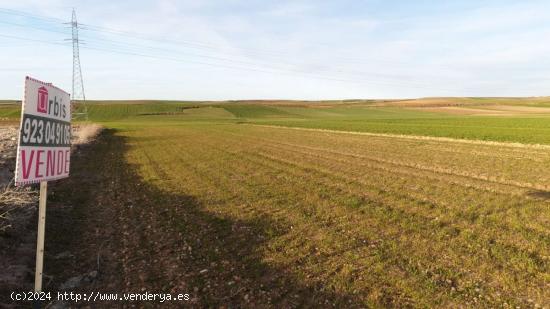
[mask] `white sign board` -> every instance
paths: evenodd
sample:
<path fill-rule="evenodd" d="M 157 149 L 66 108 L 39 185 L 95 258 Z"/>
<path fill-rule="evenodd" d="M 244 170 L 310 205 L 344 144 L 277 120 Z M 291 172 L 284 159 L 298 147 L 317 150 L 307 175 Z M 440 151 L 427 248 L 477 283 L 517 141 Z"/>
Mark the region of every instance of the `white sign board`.
<path fill-rule="evenodd" d="M 64 178 L 69 176 L 70 159 L 71 123 L 70 94 L 54 86 L 50 83 L 45 83 L 26 76 L 24 98 L 22 104 L 22 112 L 15 175 L 15 185 L 21 185 L 53 180 Z"/>

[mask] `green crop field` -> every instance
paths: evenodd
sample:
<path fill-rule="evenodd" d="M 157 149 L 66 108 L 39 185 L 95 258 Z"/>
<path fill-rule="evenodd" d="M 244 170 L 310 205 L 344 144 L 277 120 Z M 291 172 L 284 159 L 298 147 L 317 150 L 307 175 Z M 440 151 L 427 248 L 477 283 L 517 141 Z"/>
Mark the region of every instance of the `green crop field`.
<path fill-rule="evenodd" d="M 468 115 L 395 106 L 330 102 L 285 104 L 172 102 L 168 103 L 104 103 L 88 104 L 91 119 L 109 128 L 93 149 L 91 160 L 74 162 L 76 176 L 88 170 L 98 171 L 102 178 L 82 178 L 78 181 L 110 184 L 85 198 L 73 196 L 69 188 L 65 196 L 77 199 L 86 218 L 104 215 L 102 223 L 121 228 L 113 252 L 122 259 L 121 277 L 136 285 L 171 289 L 183 282 L 196 289 L 199 306 L 218 306 L 224 304 L 256 306 L 305 307 L 533 307 L 550 305 L 550 119 L 544 111 L 527 109 L 501 115 Z M 146 275 L 135 276 L 141 260 L 157 260 Z M 477 98 L 476 112 L 501 106 L 480 106 Z M 528 102 L 524 106 L 545 104 Z"/>
<path fill-rule="evenodd" d="M 293 127 L 314 128 L 348 131 L 370 132 L 445 137 L 480 140 L 546 144 L 550 144 L 550 118 L 493 118 L 483 117 L 467 118 L 463 117 L 435 118 L 404 118 L 398 119 L 394 118 L 378 119 L 346 120 L 321 119 L 307 120 L 290 120 L 268 121 L 258 120 L 257 123 L 270 124 Z"/>
<path fill-rule="evenodd" d="M 518 109 L 501 111 L 494 109 L 501 114 L 487 115 L 495 105 L 488 105 L 489 99 L 477 99 L 465 106 L 479 114 L 460 114 L 429 108 L 408 108 L 401 106 L 374 106 L 370 104 L 329 103 L 286 105 L 276 105 L 232 103 L 217 104 L 196 102 L 144 103 L 122 104 L 112 103 L 88 104 L 89 114 L 92 121 L 106 122 L 124 119 L 131 121 L 138 121 L 162 116 L 164 120 L 173 122 L 215 119 L 219 121 L 224 120 L 240 123 L 249 123 L 293 127 L 392 134 L 401 134 L 505 142 L 514 142 L 534 144 L 550 144 L 550 108 L 545 108 L 546 101 L 500 100 L 505 102 L 497 106 L 514 106 Z M 17 113 L 6 109 L 3 115 L 0 107 L 0 115 L 13 116 Z M 528 109 L 536 105 L 536 110 L 532 111 Z M 478 105 L 483 101 L 485 105 Z"/>
<path fill-rule="evenodd" d="M 150 101 L 92 101 L 87 104 L 89 120 L 99 122 L 110 122 L 122 120 L 139 121 L 161 117 L 165 121 L 175 122 L 184 121 L 204 121 L 211 120 L 305 128 L 392 134 L 401 134 L 505 142 L 514 142 L 536 144 L 550 144 L 550 110 L 547 98 L 526 99 L 484 98 L 466 98 L 464 99 L 440 99 L 409 101 L 382 102 L 370 101 L 339 101 L 268 103 L 225 102 L 221 103 L 212 102 Z M 18 106 L 8 102 L 0 106 L 0 119 L 18 119 L 20 111 Z M 455 113 L 462 107 L 471 114 Z M 78 104 L 76 113 L 83 112 L 82 104 Z M 421 106 L 424 108 L 410 108 L 406 105 Z M 75 114 L 76 120 L 82 120 L 79 114 Z M 504 110 L 497 107 L 509 107 Z M 443 109 L 451 105 L 449 110 Z M 451 110 L 458 105 L 457 110 Z"/>

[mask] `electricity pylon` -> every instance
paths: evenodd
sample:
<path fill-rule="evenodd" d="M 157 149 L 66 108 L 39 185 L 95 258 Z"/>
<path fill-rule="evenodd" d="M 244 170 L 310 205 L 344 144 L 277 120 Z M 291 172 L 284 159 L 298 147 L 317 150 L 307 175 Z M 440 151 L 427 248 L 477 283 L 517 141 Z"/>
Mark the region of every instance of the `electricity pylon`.
<path fill-rule="evenodd" d="M 79 43 L 78 29 L 79 25 L 76 16 L 76 12 L 73 8 L 72 13 L 72 18 L 71 22 L 72 34 L 73 58 L 72 88 L 72 93 L 73 109 L 74 111 L 74 103 L 76 100 L 80 100 L 83 106 L 82 112 L 74 113 L 74 115 L 82 115 L 87 122 L 88 120 L 88 113 L 85 98 L 84 85 L 79 54 Z"/>

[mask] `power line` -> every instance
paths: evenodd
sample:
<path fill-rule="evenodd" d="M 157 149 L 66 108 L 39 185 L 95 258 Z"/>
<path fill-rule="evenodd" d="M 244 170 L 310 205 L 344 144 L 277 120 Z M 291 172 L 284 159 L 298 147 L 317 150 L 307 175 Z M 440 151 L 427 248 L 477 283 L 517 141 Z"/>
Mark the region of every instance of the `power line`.
<path fill-rule="evenodd" d="M 334 81 L 347 82 L 352 82 L 357 83 L 358 81 L 354 80 L 321 76 L 315 75 L 311 72 L 289 68 L 277 68 L 269 67 L 272 71 L 265 70 L 254 68 L 242 67 L 238 67 L 205 62 L 184 60 L 178 58 L 168 57 L 162 57 L 145 54 L 141 52 L 135 52 L 135 49 L 125 50 L 107 49 L 103 47 L 98 47 L 88 46 L 83 48 L 101 51 L 113 52 L 115 53 L 146 57 L 151 58 L 168 60 L 199 64 L 211 66 L 260 72 L 267 73 L 283 74 L 282 69 L 294 73 L 299 73 L 311 77 Z M 236 60 L 225 58 L 215 57 L 203 55 L 192 54 L 186 53 L 188 55 L 222 61 L 226 61 L 239 64 L 252 65 L 257 65 L 257 63 Z M 142 49 L 144 48 L 156 50 L 171 51 L 180 54 L 182 53 L 180 52 L 161 48 L 151 47 L 133 44 L 129 44 L 112 40 L 107 40 L 120 45 L 126 45 Z M 49 43 L 48 41 L 27 39 L 32 41 L 44 43 Z M 378 81 L 368 80 L 369 83 L 385 84 Z M 374 73 L 356 72 L 356 74 L 367 75 L 367 74 L 371 75 Z M 8 36 L 2 35 L 2 36 L 17 39 L 25 39 L 20 37 Z M 410 83 L 408 80 L 403 83 L 419 85 L 418 83 Z M 47 31 L 49 29 L 42 29 L 35 27 L 31 27 L 35 29 Z M 59 46 L 64 44 L 55 44 Z M 75 68 L 79 67 L 75 64 Z M 19 26 L 25 26 L 23 25 L 18 25 Z M 81 43 L 80 40 L 77 42 Z M 390 79 L 386 78 L 388 80 L 392 80 Z"/>
<path fill-rule="evenodd" d="M 107 42 L 113 42 L 115 46 L 115 50 L 110 46 L 106 47 L 100 44 L 94 44 L 94 39 L 88 40 L 90 44 L 87 47 L 98 50 L 109 51 L 120 53 L 127 53 L 136 56 L 144 56 L 162 59 L 175 60 L 174 57 L 165 57 L 154 55 L 144 54 L 144 50 L 148 49 L 156 51 L 162 51 L 172 53 L 178 56 L 185 55 L 232 63 L 233 64 L 259 66 L 279 72 L 280 70 L 310 75 L 318 73 L 343 73 L 348 75 L 365 76 L 378 76 L 378 79 L 389 81 L 399 81 L 406 84 L 421 86 L 426 84 L 405 78 L 405 79 L 389 75 L 372 72 L 367 72 L 355 70 L 351 71 L 340 68 L 334 68 L 323 66 L 316 66 L 314 72 L 302 69 L 290 68 L 287 66 L 295 66 L 300 65 L 295 63 L 283 63 L 288 67 L 280 67 L 274 66 L 270 63 L 266 64 L 212 56 L 187 53 L 183 53 L 177 50 L 139 45 L 132 44 L 111 40 Z M 208 63 L 189 60 L 185 60 L 185 62 L 212 65 L 218 65 L 216 64 Z M 340 81 L 350 81 L 352 80 L 339 78 Z M 96 41 L 102 42 L 104 40 L 100 39 Z M 334 77 L 330 79 L 336 80 Z M 181 58 L 177 58 L 179 61 Z"/>
<path fill-rule="evenodd" d="M 189 40 L 174 39 L 169 37 L 153 37 L 140 33 L 122 30 L 106 27 L 87 24 L 83 24 L 83 30 L 88 31 L 94 31 L 100 33 L 109 34 L 141 40 L 150 41 L 158 43 L 167 44 L 165 43 L 184 45 L 189 48 L 214 51 L 218 51 L 223 50 L 226 54 L 228 49 L 239 52 L 245 55 L 257 55 L 286 59 L 287 59 L 296 55 L 285 50 L 272 50 L 246 47 L 246 48 L 231 46 L 221 46 L 206 42 L 193 41 Z M 336 56 L 332 54 L 330 59 L 343 61 L 349 63 L 362 64 L 366 64 L 374 62 L 385 63 L 403 66 L 411 65 L 410 63 L 380 58 L 360 58 Z M 454 70 L 456 68 L 447 66 L 438 65 L 434 67 L 450 70 Z M 330 44 L 324 43 L 317 43 L 314 45 L 325 46 L 323 47 L 330 46 Z"/>
<path fill-rule="evenodd" d="M 0 37 L 8 38 L 11 39 L 27 41 L 34 42 L 42 43 L 52 45 L 56 45 L 69 46 L 65 43 L 62 43 L 62 41 L 60 39 L 59 42 L 49 40 L 31 39 L 29 38 L 17 36 L 0 34 Z"/>
<path fill-rule="evenodd" d="M 66 35 L 68 33 L 65 31 L 59 31 L 51 29 L 44 28 L 36 26 L 20 24 L 16 23 L 9 22 L 4 20 L 0 20 L 0 23 L 18 27 L 29 28 L 41 31 L 45 31 L 49 32 L 58 33 Z"/>
<path fill-rule="evenodd" d="M 150 55 L 132 51 L 128 51 L 105 48 L 90 46 L 82 46 L 83 49 L 93 50 L 118 54 L 142 57 L 161 60 L 168 60 L 172 61 L 210 66 L 218 68 L 241 70 L 265 73 L 287 75 L 295 76 L 300 75 L 317 79 L 366 85 L 375 84 L 390 86 L 403 86 L 403 82 L 400 84 L 377 81 L 378 80 L 352 79 L 347 79 L 330 77 L 313 74 L 309 72 L 294 70 L 270 70 L 248 67 L 236 66 L 205 62 L 201 61 L 192 61 L 185 59 L 171 57 Z M 26 40 L 48 44 L 68 46 L 66 44 L 49 42 L 44 40 L 29 39 L 21 37 L 0 35 L 0 37 L 5 37 L 22 40 Z M 436 90 L 432 87 L 427 86 L 423 87 L 418 85 L 409 85 L 408 88 L 429 89 Z M 452 91 L 443 89 L 436 89 L 442 91 Z"/>
<path fill-rule="evenodd" d="M 412 88 L 428 88 L 422 86 L 417 82 L 405 81 L 394 78 L 381 77 L 390 81 L 399 81 L 399 84 L 384 82 L 379 82 L 381 80 L 347 79 L 323 76 L 307 71 L 291 68 L 275 68 L 271 67 L 258 69 L 258 65 L 265 65 L 252 62 L 222 57 L 211 56 L 209 55 L 185 53 L 188 56 L 204 58 L 216 61 L 228 62 L 239 65 L 245 65 L 245 67 L 209 62 L 184 60 L 180 58 L 152 55 L 143 53 L 142 49 L 157 50 L 180 55 L 185 54 L 180 51 L 170 49 L 133 44 L 125 42 L 105 39 L 96 39 L 103 43 L 103 41 L 111 42 L 119 46 L 118 49 L 106 48 L 103 46 L 94 44 L 83 48 L 101 51 L 144 57 L 205 65 L 223 68 L 278 74 L 294 75 L 299 74 L 310 77 L 328 80 L 344 82 L 396 85 L 402 86 L 406 84 Z M 114 33 L 126 37 L 131 37 L 146 40 L 165 43 L 166 39 L 144 38 L 142 35 L 131 32 L 126 32 L 110 29 L 110 28 L 87 25 L 85 29 L 101 32 Z M 73 37 L 73 53 L 80 42 L 78 39 L 78 30 L 82 30 L 82 24 L 76 23 L 77 27 L 73 27 L 73 34 L 76 29 L 77 38 L 75 42 Z M 190 44 L 202 48 L 216 48 L 213 46 L 200 43 L 191 43 L 188 41 L 184 41 L 185 44 Z M 356 71 L 351 74 L 360 75 L 382 75 L 377 73 Z M 20 16 L 29 16 L 33 18 L 42 18 L 36 15 L 14 12 Z M 31 28 L 45 31 L 58 32 L 53 30 L 32 26 L 28 26 Z M 316 71 L 321 70 L 327 72 L 327 67 L 316 66 Z M 350 73 L 338 68 L 338 73 Z M 80 69 L 80 64 L 74 64 L 75 69 Z M 57 19 L 46 19 L 51 22 L 57 22 Z M 26 25 L 16 24 L 14 25 L 23 27 Z M 295 64 L 285 63 L 285 65 L 297 65 Z M 175 43 L 181 43 L 181 41 L 172 41 Z M 328 73 L 332 72 L 329 67 Z M 139 48 L 139 52 L 135 50 Z M 122 46 L 122 51 L 119 47 Z M 270 62 L 269 66 L 272 66 Z"/>
<path fill-rule="evenodd" d="M 283 70 L 277 69 L 267 70 L 259 68 L 249 67 L 244 67 L 199 61 L 192 61 L 184 59 L 169 57 L 163 57 L 136 52 L 94 47 L 92 46 L 83 46 L 82 48 L 87 49 L 133 56 L 145 57 L 148 58 L 162 60 L 167 60 L 179 62 L 203 65 L 220 68 L 249 71 L 273 74 L 310 77 L 316 79 L 332 81 L 352 83 L 366 85 L 377 84 L 391 86 L 403 86 L 407 82 L 402 82 L 399 84 L 380 81 L 369 79 L 370 80 L 362 79 L 348 79 L 325 76 L 303 71 L 289 69 Z M 416 85 L 409 85 L 408 88 L 428 89 L 433 90 L 435 89 L 427 85 L 426 86 Z M 450 91 L 452 90 L 439 88 L 438 90 L 445 91 Z"/>
<path fill-rule="evenodd" d="M 101 43 L 107 42 L 118 48 L 120 47 L 126 50 L 143 52 L 143 50 L 148 50 L 164 52 L 180 55 L 185 55 L 213 60 L 214 60 L 239 64 L 268 66 L 269 68 L 280 69 L 289 69 L 287 68 L 274 67 L 272 63 L 254 62 L 239 60 L 223 57 L 184 52 L 178 50 L 159 47 L 154 47 L 106 39 L 87 38 L 87 41 L 92 43 L 93 46 L 94 41 Z M 336 72 L 341 73 L 345 73 L 353 75 L 362 75 L 360 76 L 368 75 L 372 76 L 375 75 L 385 79 L 391 80 L 393 76 L 385 74 L 381 74 L 373 72 L 368 72 L 356 70 L 351 70 L 340 67 L 333 67 L 322 65 L 320 66 L 316 65 L 316 71 L 320 71 L 328 73 Z M 286 66 L 299 66 L 305 64 L 285 61 L 276 64 L 282 64 Z"/>
<path fill-rule="evenodd" d="M 62 23 L 66 21 L 58 18 L 48 17 L 46 16 L 33 14 L 17 10 L 4 8 L 0 8 L 0 13 L 2 13 L 12 15 L 29 18 L 44 21 L 55 23 Z"/>
<path fill-rule="evenodd" d="M 80 23 L 79 30 L 90 31 L 106 34 L 118 35 L 123 37 L 155 42 L 165 44 L 176 44 L 185 46 L 191 48 L 203 50 L 218 51 L 223 50 L 224 53 L 228 53 L 227 48 L 245 55 L 259 55 L 287 59 L 295 55 L 285 50 L 272 50 L 256 48 L 242 48 L 229 45 L 225 46 L 216 45 L 209 42 L 203 42 L 188 40 L 175 39 L 168 37 L 152 37 L 146 34 L 100 26 Z M 330 59 L 338 60 L 342 60 L 349 63 L 368 63 L 377 62 L 390 63 L 402 66 L 405 65 L 410 65 L 409 63 L 379 58 L 368 58 L 368 59 L 349 57 L 341 57 L 332 55 Z M 0 12 L 5 11 L 4 13 L 20 16 L 25 16 L 36 19 L 40 19 L 49 22 L 54 22 L 59 23 L 64 21 L 61 19 L 38 15 L 11 9 L 4 9 L 0 8 Z M 442 66 L 437 66 L 441 68 L 454 69 Z M 318 45 L 326 46 L 329 44 L 323 43 Z"/>

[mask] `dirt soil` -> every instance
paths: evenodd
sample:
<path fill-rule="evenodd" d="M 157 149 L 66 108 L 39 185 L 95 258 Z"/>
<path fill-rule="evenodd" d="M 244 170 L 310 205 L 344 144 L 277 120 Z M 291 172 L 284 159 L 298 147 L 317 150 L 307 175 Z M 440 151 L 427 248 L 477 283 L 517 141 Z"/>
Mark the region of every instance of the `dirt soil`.
<path fill-rule="evenodd" d="M 13 184 L 16 157 L 18 126 L 10 125 L 8 126 L 0 126 L 0 263 L 2 267 L 0 273 L 0 308 L 8 308 L 20 306 L 27 307 L 29 305 L 16 304 L 11 301 L 10 293 L 14 291 L 33 291 L 36 247 L 37 209 L 39 185 L 33 185 L 16 188 Z M 73 151 L 81 152 L 83 145 L 93 140 L 94 136 L 102 129 L 98 125 L 73 126 Z M 52 277 L 46 273 L 44 280 L 45 286 L 50 284 Z"/>
<path fill-rule="evenodd" d="M 0 273 L 0 307 L 5 307 L 9 302 L 9 292 L 17 290 L 32 290 L 35 256 L 36 226 L 35 221 L 37 208 L 35 204 L 37 200 L 36 187 L 30 186 L 17 191 L 13 191 L 13 178 L 15 166 L 15 158 L 17 143 L 17 128 L 10 126 L 0 127 L 0 188 L 2 192 L 0 200 L 0 263 L 2 267 Z"/>

